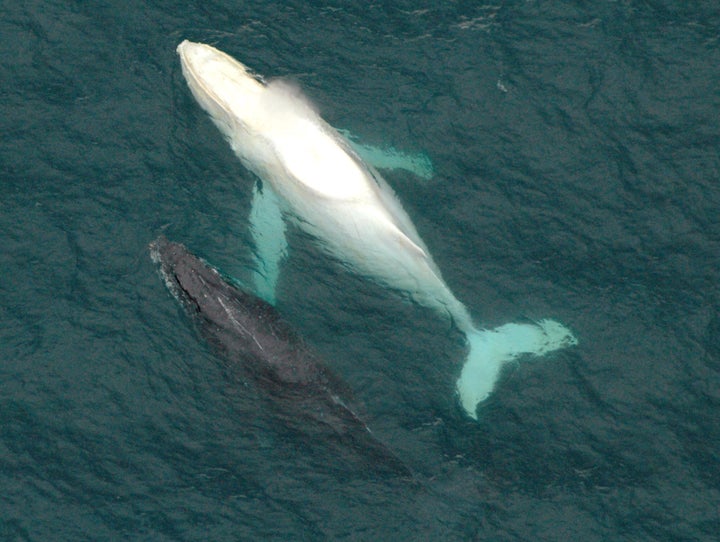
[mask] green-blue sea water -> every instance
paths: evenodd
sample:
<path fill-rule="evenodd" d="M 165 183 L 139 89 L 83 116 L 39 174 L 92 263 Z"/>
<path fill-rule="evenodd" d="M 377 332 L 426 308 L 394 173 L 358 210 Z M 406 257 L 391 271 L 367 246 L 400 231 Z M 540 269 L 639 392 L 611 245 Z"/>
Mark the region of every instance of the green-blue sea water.
<path fill-rule="evenodd" d="M 715 540 L 720 529 L 720 14 L 717 2 L 647 1 L 386 2 L 134 1 L 122 2 L 33 1 L 0 3 L 0 539 L 16 541 L 81 540 Z M 161 232 L 239 279 L 250 277 L 254 263 L 248 223 L 253 180 L 187 90 L 174 48 L 185 38 L 216 45 L 268 78 L 287 77 L 304 90 L 326 120 L 368 144 L 427 154 L 436 172 L 430 180 L 395 171 L 386 174 L 454 292 L 483 326 L 553 317 L 574 330 L 579 346 L 508 366 L 476 422 L 462 415 L 452 391 L 464 354 L 463 336 L 447 322 L 330 259 L 311 239 L 291 227 L 277 308 L 351 387 L 373 433 L 417 474 L 414 482 L 369 473 L 319 440 L 288 432 L 261 388 L 238 377 L 231 364 L 213 352 L 161 281 L 146 247 Z"/>

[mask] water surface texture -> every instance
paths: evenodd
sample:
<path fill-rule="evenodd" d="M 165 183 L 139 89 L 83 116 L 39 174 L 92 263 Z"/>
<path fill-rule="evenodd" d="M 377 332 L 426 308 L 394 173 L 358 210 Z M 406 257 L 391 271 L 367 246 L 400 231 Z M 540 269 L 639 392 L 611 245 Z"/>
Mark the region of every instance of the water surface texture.
<path fill-rule="evenodd" d="M 80 540 L 602 540 L 715 540 L 720 528 L 720 32 L 720 9 L 715 1 L 476 2 L 131 2 L 4 2 L 0 19 L 0 442 L 0 539 L 15 541 Z M 278 309 L 351 387 L 374 434 L 416 473 L 415 482 L 378 474 L 313 433 L 291 431 L 262 391 L 212 350 L 160 280 L 146 245 L 162 233 L 240 279 L 252 276 L 253 249 L 248 227 L 253 180 L 184 85 L 175 48 L 183 38 L 213 44 L 267 77 L 287 77 L 303 88 L 327 121 L 369 144 L 428 154 L 436 175 L 427 181 L 402 172 L 386 174 L 455 293 L 486 327 L 550 316 L 575 332 L 579 346 L 508 366 L 475 423 L 463 415 L 452 393 L 464 347 L 462 335 L 437 315 L 345 270 L 296 229 L 289 230 L 290 258 L 279 283 Z"/>

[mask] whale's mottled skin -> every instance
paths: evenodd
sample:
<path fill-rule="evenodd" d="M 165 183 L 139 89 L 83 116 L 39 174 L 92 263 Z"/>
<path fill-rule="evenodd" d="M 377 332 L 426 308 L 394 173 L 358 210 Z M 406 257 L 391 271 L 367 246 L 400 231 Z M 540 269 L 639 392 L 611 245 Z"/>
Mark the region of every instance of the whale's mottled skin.
<path fill-rule="evenodd" d="M 159 264 L 161 274 L 168 288 L 198 322 L 204 337 L 230 361 L 242 364 L 243 372 L 250 375 L 284 412 L 283 418 L 295 420 L 295 425 L 316 438 L 323 435 L 347 445 L 381 463 L 389 470 L 406 476 L 410 472 L 387 448 L 374 438 L 369 429 L 350 407 L 349 389 L 333 375 L 304 341 L 282 318 L 275 308 L 253 294 L 226 281 L 218 271 L 188 251 L 185 246 L 160 237 L 150 245 L 151 258 Z"/>

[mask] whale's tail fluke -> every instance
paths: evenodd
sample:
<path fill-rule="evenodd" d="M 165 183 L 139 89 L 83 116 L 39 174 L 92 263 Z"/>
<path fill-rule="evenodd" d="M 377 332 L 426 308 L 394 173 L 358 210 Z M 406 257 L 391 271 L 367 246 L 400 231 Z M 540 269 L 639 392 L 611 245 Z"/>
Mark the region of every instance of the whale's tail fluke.
<path fill-rule="evenodd" d="M 461 404 L 468 415 L 477 420 L 477 405 L 488 397 L 494 387 L 501 369 L 504 364 L 526 354 L 539 356 L 555 350 L 578 344 L 571 331 L 558 322 L 547 319 L 534 324 L 522 324 L 510 323 L 491 330 L 476 329 L 467 333 L 469 352 L 456 386 Z"/>

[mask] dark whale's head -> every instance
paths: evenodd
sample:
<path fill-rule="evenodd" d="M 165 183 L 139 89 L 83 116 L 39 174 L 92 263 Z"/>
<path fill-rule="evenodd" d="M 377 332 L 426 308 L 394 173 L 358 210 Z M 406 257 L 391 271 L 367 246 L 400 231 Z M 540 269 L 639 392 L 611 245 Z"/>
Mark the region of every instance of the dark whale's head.
<path fill-rule="evenodd" d="M 153 260 L 159 264 L 162 277 L 171 293 L 191 312 L 200 314 L 205 319 L 222 328 L 237 326 L 237 309 L 239 301 L 245 302 L 249 301 L 245 297 L 252 298 L 253 302 L 259 301 L 253 296 L 232 286 L 211 266 L 188 251 L 184 245 L 170 241 L 162 236 L 150 244 L 150 253 Z"/>
<path fill-rule="evenodd" d="M 152 259 L 160 265 L 160 271 L 163 279 L 171 293 L 176 297 L 188 308 L 203 312 L 204 299 L 210 291 L 216 291 L 223 281 L 215 270 L 191 253 L 181 244 L 169 241 L 164 237 L 160 237 L 149 245 Z"/>
<path fill-rule="evenodd" d="M 300 366 L 308 363 L 306 352 L 298 352 L 298 346 L 302 341 L 282 320 L 279 314 L 271 305 L 225 278 L 214 268 L 188 251 L 184 245 L 160 237 L 149 245 L 151 258 L 159 264 L 161 275 L 169 290 L 198 321 L 206 339 L 227 353 L 262 360 L 263 364 L 277 372 L 280 380 L 307 379 L 307 374 L 293 375 Z"/>

